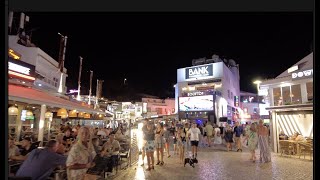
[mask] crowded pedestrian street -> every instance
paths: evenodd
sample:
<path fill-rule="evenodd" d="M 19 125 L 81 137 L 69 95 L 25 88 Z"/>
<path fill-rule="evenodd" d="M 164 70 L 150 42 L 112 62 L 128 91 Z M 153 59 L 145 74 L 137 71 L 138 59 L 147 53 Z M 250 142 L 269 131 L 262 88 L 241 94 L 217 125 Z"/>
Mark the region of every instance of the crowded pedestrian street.
<path fill-rule="evenodd" d="M 193 179 L 199 179 L 203 180 L 207 179 L 214 180 L 231 180 L 236 179 L 241 180 L 245 180 L 249 179 L 254 180 L 309 180 L 313 179 L 313 161 L 296 157 L 282 156 L 279 154 L 272 153 L 272 162 L 268 163 L 261 163 L 258 161 L 254 163 L 249 160 L 250 153 L 246 148 L 241 152 L 231 151 L 227 152 L 224 145 L 218 146 L 220 147 L 200 148 L 198 155 L 198 164 L 196 164 L 194 168 L 187 164 L 186 167 L 179 163 L 177 155 L 166 158 L 165 156 L 165 165 L 160 167 L 155 167 L 155 170 L 149 172 L 144 170 L 146 169 L 139 165 L 135 165 L 119 174 L 113 179 L 120 180 L 128 179 L 137 180 L 147 179 L 150 180 L 168 180 L 172 179 L 176 180 Z M 259 157 L 259 153 L 257 153 L 257 157 Z M 141 155 L 140 157 L 140 164 L 141 162 Z"/>

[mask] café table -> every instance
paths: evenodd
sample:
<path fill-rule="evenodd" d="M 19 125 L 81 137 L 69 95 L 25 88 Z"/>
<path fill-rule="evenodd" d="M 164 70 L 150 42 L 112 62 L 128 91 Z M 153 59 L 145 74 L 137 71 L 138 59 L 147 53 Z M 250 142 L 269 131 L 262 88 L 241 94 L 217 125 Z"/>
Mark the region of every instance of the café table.
<path fill-rule="evenodd" d="M 300 142 L 302 141 L 288 140 L 280 140 L 282 141 L 286 141 L 290 143 L 292 145 L 293 149 L 293 154 L 295 155 L 299 155 L 300 151 L 299 142 Z"/>
<path fill-rule="evenodd" d="M 11 168 L 18 166 L 20 166 L 23 162 L 24 161 L 13 160 L 9 160 L 9 173 L 11 173 Z"/>

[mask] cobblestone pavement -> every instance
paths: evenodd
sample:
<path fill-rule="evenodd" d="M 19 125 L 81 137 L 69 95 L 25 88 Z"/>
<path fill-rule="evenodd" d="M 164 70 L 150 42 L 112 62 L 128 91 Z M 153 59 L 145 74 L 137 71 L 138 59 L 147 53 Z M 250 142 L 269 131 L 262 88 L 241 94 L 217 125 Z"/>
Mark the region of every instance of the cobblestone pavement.
<path fill-rule="evenodd" d="M 185 167 L 181 164 L 179 164 L 179 160 L 177 155 L 173 156 L 172 154 L 170 158 L 164 157 L 165 166 L 155 166 L 155 170 L 147 171 L 145 170 L 146 166 L 142 168 L 140 165 L 142 161 L 140 160 L 139 165 L 135 165 L 123 171 L 116 177 L 113 179 L 120 180 L 124 179 L 141 180 L 147 179 L 150 180 L 174 180 L 195 179 L 204 180 L 208 179 L 213 180 L 272 180 L 309 180 L 313 179 L 313 161 L 309 160 L 299 159 L 292 157 L 280 156 L 280 154 L 272 153 L 272 162 L 265 164 L 258 161 L 254 163 L 249 160 L 250 153 L 244 148 L 243 152 L 237 152 L 233 151 L 227 152 L 223 146 L 216 147 L 199 148 L 198 157 L 199 162 L 193 169 L 189 164 Z M 258 150 L 257 152 L 257 157 L 259 157 Z"/>

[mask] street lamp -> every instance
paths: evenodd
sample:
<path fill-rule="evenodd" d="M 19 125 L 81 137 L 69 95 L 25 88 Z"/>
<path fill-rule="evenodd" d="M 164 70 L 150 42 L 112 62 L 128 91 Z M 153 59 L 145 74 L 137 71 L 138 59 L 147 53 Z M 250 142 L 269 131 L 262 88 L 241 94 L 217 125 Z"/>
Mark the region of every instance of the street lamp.
<path fill-rule="evenodd" d="M 124 86 L 125 84 L 127 80 L 128 79 L 124 78 Z"/>
<path fill-rule="evenodd" d="M 263 82 L 259 80 L 255 80 L 257 81 L 252 82 L 257 85 L 257 97 L 258 105 L 259 119 L 260 117 L 260 112 L 259 99 L 259 90 L 260 84 Z"/>

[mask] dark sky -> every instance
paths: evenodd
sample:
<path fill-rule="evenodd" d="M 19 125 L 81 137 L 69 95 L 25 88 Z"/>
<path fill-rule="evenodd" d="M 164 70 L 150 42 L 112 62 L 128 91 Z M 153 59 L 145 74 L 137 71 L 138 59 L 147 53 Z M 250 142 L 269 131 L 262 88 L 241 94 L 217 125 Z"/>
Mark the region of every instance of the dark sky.
<path fill-rule="evenodd" d="M 84 58 L 82 78 L 83 91 L 89 87 L 89 69 L 94 71 L 93 85 L 95 93 L 96 79 L 104 79 L 103 93 L 105 97 L 114 97 L 120 95 L 124 92 L 122 86 L 124 77 L 128 79 L 128 87 L 138 92 L 164 96 L 168 96 L 168 92 L 174 92 L 173 86 L 176 82 L 176 69 L 191 66 L 192 59 L 204 57 L 210 58 L 214 54 L 230 59 L 234 59 L 240 66 L 241 90 L 255 92 L 255 87 L 251 82 L 256 78 L 274 78 L 302 58 L 310 53 L 313 36 L 313 13 L 170 13 L 25 13 L 31 17 L 27 29 L 37 28 L 32 35 L 32 42 L 57 60 L 59 45 L 59 38 L 58 32 L 69 37 L 68 38 L 65 66 L 68 70 L 67 89 L 76 89 L 77 85 L 79 62 L 79 54 Z"/>

